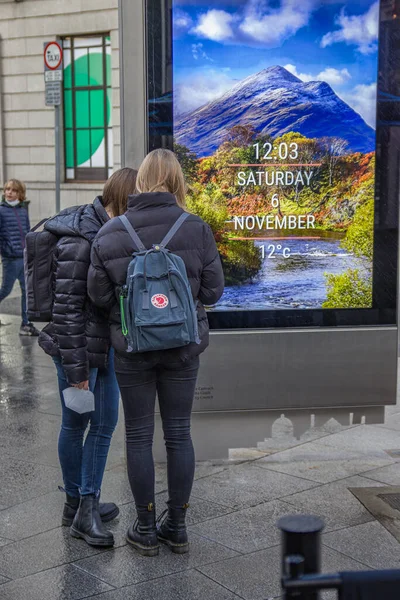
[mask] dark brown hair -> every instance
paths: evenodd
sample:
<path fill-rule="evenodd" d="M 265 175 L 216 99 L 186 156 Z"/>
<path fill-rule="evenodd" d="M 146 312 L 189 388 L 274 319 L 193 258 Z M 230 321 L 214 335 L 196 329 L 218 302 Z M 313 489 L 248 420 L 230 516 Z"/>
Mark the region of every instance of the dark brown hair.
<path fill-rule="evenodd" d="M 106 183 L 103 189 L 103 206 L 111 211 L 114 216 L 119 216 L 124 214 L 127 209 L 128 196 L 135 193 L 136 187 L 137 170 L 126 167 L 114 172 Z"/>

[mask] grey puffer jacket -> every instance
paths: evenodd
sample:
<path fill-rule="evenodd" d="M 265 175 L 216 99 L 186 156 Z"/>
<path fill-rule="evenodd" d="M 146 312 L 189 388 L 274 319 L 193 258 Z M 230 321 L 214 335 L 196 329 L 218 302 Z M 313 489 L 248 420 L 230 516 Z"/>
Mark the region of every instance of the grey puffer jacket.
<path fill-rule="evenodd" d="M 212 231 L 208 225 L 198 216 L 190 215 L 168 245 L 168 249 L 182 258 L 185 264 L 194 300 L 198 301 L 198 316 L 201 345 L 191 344 L 182 348 L 167 351 L 172 359 L 185 361 L 198 355 L 207 347 L 209 339 L 209 327 L 204 305 L 211 305 L 217 302 L 223 293 L 224 285 L 224 278 L 220 259 Z M 111 332 L 112 345 L 117 352 L 127 357 L 133 357 L 126 352 L 127 346 L 121 328 L 119 302 L 119 290 L 126 283 L 127 269 L 135 249 L 130 236 L 119 219 L 115 218 L 105 225 L 96 237 L 92 247 L 91 262 L 88 278 L 88 293 L 94 303 L 110 312 Z M 168 193 L 156 192 L 130 196 L 126 216 L 135 229 L 146 248 L 151 248 L 153 244 L 160 243 L 169 230 L 183 212 L 176 202 L 175 196 Z M 151 360 L 151 353 L 135 354 L 135 360 Z"/>
<path fill-rule="evenodd" d="M 39 344 L 48 355 L 60 357 L 69 383 L 75 384 L 89 379 L 89 368 L 105 368 L 107 364 L 110 342 L 109 327 L 107 315 L 92 304 L 87 294 L 87 280 L 92 242 L 103 224 L 110 220 L 98 196 L 93 204 L 65 209 L 45 224 L 45 228 L 60 237 L 55 250 L 54 261 L 54 302 L 51 321 L 42 331 L 39 338 Z"/>

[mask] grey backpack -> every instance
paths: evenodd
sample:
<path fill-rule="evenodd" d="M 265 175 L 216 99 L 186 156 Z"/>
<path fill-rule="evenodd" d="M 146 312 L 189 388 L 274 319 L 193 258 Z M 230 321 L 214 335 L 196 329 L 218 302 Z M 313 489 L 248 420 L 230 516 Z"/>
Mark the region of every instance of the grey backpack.
<path fill-rule="evenodd" d="M 126 216 L 119 217 L 132 239 L 137 249 L 128 267 L 126 285 L 122 287 L 120 294 L 120 304 L 122 332 L 127 342 L 127 352 L 138 353 L 182 347 L 193 342 L 199 344 L 197 313 L 186 271 L 185 263 L 180 257 L 169 251 L 166 247 L 188 216 L 188 213 L 183 213 L 160 243 L 147 250 Z"/>

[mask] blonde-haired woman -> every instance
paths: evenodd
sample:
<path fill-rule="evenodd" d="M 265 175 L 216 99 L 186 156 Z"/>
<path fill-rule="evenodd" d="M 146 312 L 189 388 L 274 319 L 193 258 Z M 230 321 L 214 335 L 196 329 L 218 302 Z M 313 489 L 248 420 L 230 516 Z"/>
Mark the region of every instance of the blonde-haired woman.
<path fill-rule="evenodd" d="M 219 254 L 210 227 L 197 216 L 190 215 L 168 245 L 168 249 L 182 258 L 185 264 L 193 296 L 197 303 L 200 343 L 168 351 L 133 354 L 127 352 L 127 345 L 121 329 L 117 290 L 125 284 L 128 265 L 136 249 L 129 234 L 119 219 L 114 219 L 103 227 L 93 243 L 88 283 L 89 295 L 94 303 L 110 312 L 112 346 L 115 350 L 115 368 L 123 402 L 125 416 L 128 474 L 137 510 L 137 521 L 128 529 L 127 540 L 141 555 L 153 556 L 159 553 L 159 541 L 167 544 L 175 554 L 188 552 L 188 542 L 185 521 L 194 475 L 195 461 L 190 429 L 191 413 L 199 365 L 199 355 L 208 345 L 208 323 L 203 304 L 210 305 L 218 301 L 223 292 L 224 280 Z M 136 186 L 139 193 L 129 199 L 126 216 L 147 249 L 161 241 L 184 211 L 185 201 L 185 180 L 179 163 L 171 151 L 161 149 L 150 152 L 139 169 Z M 169 497 L 167 513 L 156 529 L 154 467 L 152 451 L 156 392 L 158 397 L 167 452 Z"/>

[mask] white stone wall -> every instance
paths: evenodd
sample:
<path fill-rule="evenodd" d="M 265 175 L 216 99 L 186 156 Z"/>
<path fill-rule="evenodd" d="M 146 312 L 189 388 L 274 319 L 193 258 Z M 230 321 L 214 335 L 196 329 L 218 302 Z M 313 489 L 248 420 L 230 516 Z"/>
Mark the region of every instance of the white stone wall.
<path fill-rule="evenodd" d="M 119 53 L 118 26 L 118 0 L 26 0 L 19 2 L 0 0 L 0 128 L 0 185 L 7 178 L 15 177 L 23 180 L 27 186 L 31 219 L 33 223 L 55 212 L 55 184 L 54 108 L 45 106 L 43 64 L 43 42 L 71 35 L 89 35 L 103 33 L 111 33 L 112 61 L 114 166 L 115 170 L 120 167 Z M 102 184 L 88 184 L 61 183 L 61 207 L 90 202 L 102 189 Z M 62 178 L 64 178 L 64 167 L 62 163 Z"/>

